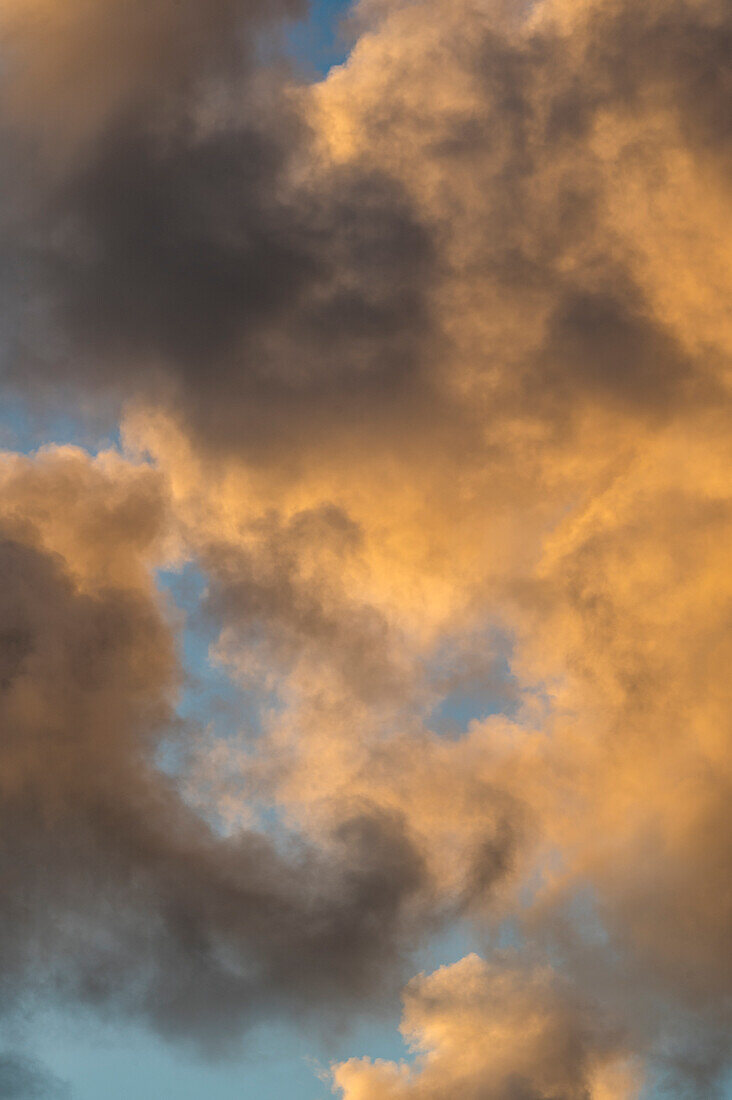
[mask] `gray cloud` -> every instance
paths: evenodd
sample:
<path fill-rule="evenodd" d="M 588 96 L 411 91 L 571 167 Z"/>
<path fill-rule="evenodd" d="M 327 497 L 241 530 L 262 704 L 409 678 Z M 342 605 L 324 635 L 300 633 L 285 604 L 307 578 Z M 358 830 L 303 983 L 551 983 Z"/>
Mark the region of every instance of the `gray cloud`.
<path fill-rule="evenodd" d="M 472 226 L 474 263 L 457 272 L 448 257 L 450 226 L 419 208 L 390 164 L 369 156 L 340 167 L 319 164 L 306 119 L 287 104 L 279 78 L 252 74 L 252 44 L 264 17 L 262 6 L 222 0 L 210 10 L 192 2 L 122 13 L 117 3 L 70 9 L 57 42 L 41 36 L 22 9 L 6 31 L 14 49 L 4 77 L 10 102 L 30 84 L 24 111 L 8 108 L 4 122 L 12 155 L 3 176 L 8 198 L 4 250 L 24 297 L 8 289 L 9 376 L 31 391 L 61 384 L 102 384 L 122 398 L 144 394 L 172 402 L 213 446 L 222 442 L 266 452 L 355 428 L 382 437 L 455 419 L 468 431 L 478 409 L 455 410 L 435 370 L 451 345 L 435 295 L 452 281 L 486 280 L 484 309 L 502 309 L 490 297 L 510 295 L 515 307 L 530 314 L 540 300 L 548 318 L 545 335 L 510 368 L 515 349 L 486 345 L 472 370 L 502 376 L 492 387 L 493 416 L 518 412 L 563 421 L 589 400 L 615 399 L 626 411 L 657 416 L 684 400 L 714 398 L 707 365 L 693 361 L 653 314 L 644 291 L 610 249 L 602 218 L 604 179 L 590 140 L 593 126 L 607 110 L 639 114 L 656 107 L 674 112 L 689 141 L 723 164 L 725 144 L 722 57 L 731 26 L 714 4 L 609 5 L 588 17 L 577 44 L 548 24 L 521 38 L 496 28 L 478 35 L 458 64 L 481 80 L 483 96 L 424 152 L 425 166 L 484 175 L 485 207 Z M 92 99 L 98 112 L 61 167 L 39 172 L 48 138 L 36 132 L 71 57 L 75 58 L 68 118 L 57 135 L 61 141 Z M 403 123 L 398 97 L 364 125 L 385 132 Z M 77 54 L 113 55 L 110 74 L 77 65 Z M 112 31 L 123 18 L 124 32 L 111 50 Z"/>
<path fill-rule="evenodd" d="M 293 189 L 289 177 L 298 161 L 313 155 L 307 127 L 285 101 L 281 78 L 271 72 L 262 91 L 240 50 L 238 67 L 230 65 L 234 25 L 244 23 L 243 51 L 263 10 L 227 1 L 213 9 L 194 3 L 123 14 L 130 31 L 114 42 L 114 63 L 125 92 L 104 97 L 97 117 L 62 163 L 36 175 L 34 168 L 47 140 L 35 132 L 36 117 L 5 118 L 12 161 L 4 180 L 9 212 L 4 234 L 6 263 L 31 294 L 30 326 L 21 320 L 25 308 L 9 290 L 7 308 L 16 337 L 7 355 L 9 380 L 45 392 L 60 381 L 109 387 L 123 398 L 146 392 L 176 403 L 210 440 L 267 442 L 273 431 L 279 441 L 306 415 L 323 425 L 340 416 L 353 419 L 366 405 L 381 406 L 389 393 L 405 409 L 430 323 L 424 296 L 431 269 L 431 244 L 399 183 L 372 166 L 334 171 Z M 5 76 L 8 94 L 34 76 L 40 115 L 54 95 L 47 71 L 32 72 L 35 54 L 54 49 L 21 19 L 19 55 Z M 72 13 L 57 49 L 71 49 L 75 37 L 105 53 L 111 29 L 122 16 L 118 4 L 108 4 L 105 19 L 81 9 Z M 67 127 L 71 132 L 87 101 L 77 90 Z"/>
<path fill-rule="evenodd" d="M 26 307 L 11 299 L 8 330 L 17 333 L 8 373 L 23 387 L 100 383 L 125 398 L 146 393 L 175 404 L 213 446 L 223 441 L 264 451 L 356 427 L 381 435 L 456 417 L 466 431 L 477 410 L 453 408 L 434 370 L 451 345 L 434 295 L 452 280 L 485 279 L 527 313 L 539 297 L 550 318 L 544 338 L 509 370 L 500 360 L 515 353 L 502 345 L 485 347 L 473 369 L 502 371 L 492 399 L 495 410 L 534 412 L 553 420 L 602 395 L 633 412 L 657 414 L 691 397 L 711 396 L 704 366 L 691 360 L 650 310 L 644 291 L 612 254 L 601 222 L 604 180 L 589 138 L 594 124 L 608 110 L 641 114 L 656 105 L 675 113 L 689 140 L 717 159 L 723 155 L 725 114 L 719 62 L 730 27 L 715 7 L 617 5 L 597 11 L 582 29 L 580 49 L 550 25 L 520 39 L 497 28 L 480 34 L 459 64 L 480 77 L 484 96 L 433 143 L 424 164 L 484 175 L 485 209 L 473 226 L 474 267 L 455 271 L 445 249 L 451 230 L 420 209 L 390 164 L 368 156 L 342 166 L 319 164 L 306 118 L 287 105 L 279 77 L 253 74 L 248 46 L 263 15 L 261 8 L 222 1 L 211 10 L 189 2 L 124 15 L 125 34 L 114 44 L 113 94 L 78 86 L 66 129 L 92 97 L 99 113 L 61 167 L 38 172 L 47 138 L 36 135 L 66 53 L 94 49 L 104 55 L 121 14 L 117 4 L 104 5 L 104 17 L 72 7 L 58 43 L 43 39 L 21 12 L 10 29 L 16 53 L 4 76 L 9 95 L 32 82 L 25 112 L 6 112 L 11 167 L 7 168 L 6 260 L 23 283 Z M 365 124 L 387 130 L 403 123 L 398 98 Z M 82 69 L 83 79 L 98 80 L 98 71 Z"/>
<path fill-rule="evenodd" d="M 71 1093 L 69 1087 L 59 1080 L 36 1061 L 16 1053 L 2 1053 L 0 1057 L 0 1096 L 5 1100 L 69 1100 Z"/>
<path fill-rule="evenodd" d="M 3 729 L 0 865 L 6 886 L 1 907 L 0 970 L 6 1007 L 27 988 L 111 1010 L 143 1016 L 163 1032 L 224 1047 L 248 1022 L 268 1013 L 384 995 L 422 923 L 430 883 L 398 817 L 363 806 L 346 815 L 321 853 L 293 840 L 279 848 L 267 836 L 245 832 L 227 840 L 216 835 L 180 799 L 173 784 L 154 767 L 153 750 L 171 721 L 169 695 L 176 675 L 170 638 L 154 606 L 122 590 L 80 595 L 55 559 L 26 544 L 5 540 L 0 547 L 4 579 L 0 647 Z"/>

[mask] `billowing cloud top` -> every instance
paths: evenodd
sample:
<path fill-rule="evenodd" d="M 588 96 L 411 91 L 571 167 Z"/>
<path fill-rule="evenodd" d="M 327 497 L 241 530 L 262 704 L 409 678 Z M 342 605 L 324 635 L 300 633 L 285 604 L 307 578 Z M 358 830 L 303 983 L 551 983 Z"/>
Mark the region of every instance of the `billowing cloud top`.
<path fill-rule="evenodd" d="M 7 1014 L 29 995 L 139 1017 L 164 1034 L 223 1050 L 262 1017 L 364 1011 L 399 995 L 415 949 L 453 920 L 469 921 L 485 952 L 406 984 L 404 1030 L 415 1059 L 402 1065 L 357 1058 L 333 1067 L 333 1087 L 347 1100 L 627 1100 L 661 1077 L 707 1100 L 725 1074 L 730 995 L 730 544 L 731 168 L 729 89 L 732 13 L 725 0 L 409 0 L 360 0 L 351 14 L 352 47 L 346 62 L 310 84 L 276 50 L 299 5 L 282 1 L 6 0 L 0 15 L 1 358 L 5 392 L 31 409 L 61 407 L 83 424 L 120 418 L 121 446 L 100 453 L 49 445 L 29 457 L 5 451 L 0 461 L 0 786 L 2 790 L 0 980 Z M 243 703 L 224 730 L 181 709 L 183 615 L 159 586 L 159 573 L 190 568 L 204 578 L 198 611 L 215 635 L 209 655 Z M 31 1062 L 9 1053 L 0 1068 L 25 1096 L 62 1089 Z"/>

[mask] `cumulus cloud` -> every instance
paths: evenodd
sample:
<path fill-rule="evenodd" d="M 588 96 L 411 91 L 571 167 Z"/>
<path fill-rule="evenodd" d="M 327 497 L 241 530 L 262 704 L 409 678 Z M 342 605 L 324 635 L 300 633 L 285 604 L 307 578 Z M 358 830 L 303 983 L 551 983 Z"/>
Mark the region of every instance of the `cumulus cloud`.
<path fill-rule="evenodd" d="M 45 971 L 62 994 L 137 1011 L 165 1030 L 216 1036 L 253 1015 L 394 988 L 404 951 L 447 913 L 463 914 L 490 950 L 505 919 L 530 956 L 546 953 L 558 971 L 472 959 L 408 987 L 405 1026 L 421 1053 L 414 1068 L 348 1062 L 335 1072 L 346 1097 L 448 1097 L 463 1066 L 462 1096 L 630 1098 L 636 1085 L 621 1065 L 634 1056 L 676 1067 L 705 1100 L 719 1081 L 729 1009 L 729 623 L 730 135 L 726 70 L 732 26 L 723 0 L 542 0 L 532 3 L 361 0 L 352 13 L 354 45 L 345 63 L 309 85 L 262 44 L 297 7 L 238 2 L 70 5 L 14 0 L 1 15 L 3 169 L 4 365 L 15 393 L 123 405 L 123 452 L 91 459 L 74 449 L 4 459 L 0 493 L 6 585 L 7 824 L 3 857 L 18 886 L 7 902 L 7 981 L 18 986 Z M 211 655 L 262 706 L 257 729 L 217 744 L 203 737 L 186 758 L 188 800 L 212 812 L 237 800 L 272 811 L 298 838 L 282 847 L 266 831 L 217 836 L 154 765 L 154 747 L 177 731 L 175 625 L 154 584 L 154 569 L 190 561 L 206 576 L 202 610 L 218 634 Z M 479 1037 L 494 1027 L 503 1037 L 488 1049 Z"/>
<path fill-rule="evenodd" d="M 453 965 L 414 979 L 405 990 L 402 1034 L 416 1058 L 412 1064 L 354 1059 L 334 1067 L 334 1088 L 346 1100 L 370 1100 L 377 1097 L 392 1100 L 447 1100 L 459 1096 L 469 1100 L 546 1100 L 559 1096 L 568 1100 L 628 1100 L 639 1095 L 641 1083 L 637 1069 L 625 1056 L 621 1037 L 608 1028 L 595 1008 L 579 1004 L 549 969 L 513 967 L 507 958 L 489 965 L 473 954 Z"/>
<path fill-rule="evenodd" d="M 163 391 L 212 443 L 224 436 L 264 451 L 273 432 L 279 452 L 292 437 L 367 428 L 369 438 L 432 428 L 439 417 L 480 438 L 494 416 L 569 424 L 597 403 L 642 418 L 663 416 L 681 403 L 716 401 L 730 338 L 721 296 L 729 273 L 724 205 L 729 154 L 719 59 L 730 34 L 726 8 L 715 3 L 579 5 L 539 4 L 522 17 L 499 4 L 421 2 L 360 8 L 365 30 L 346 64 L 309 89 L 241 60 L 264 13 L 256 4 L 159 4 L 130 12 L 113 3 L 40 11 L 27 1 L 11 5 L 4 22 L 7 45 L 5 125 L 11 149 L 5 238 L 9 260 L 36 294 L 26 327 L 20 324 L 12 363 L 25 380 L 56 374 L 118 387 L 121 369 L 137 391 Z M 98 116 L 91 132 L 59 170 L 39 170 L 49 138 L 35 131 L 61 99 L 59 75 L 76 66 L 85 79 L 62 82 L 76 100 L 53 133 L 61 142 L 89 104 Z M 687 277 L 671 281 L 664 258 L 682 254 Z M 101 69 L 74 59 L 113 54 L 115 63 Z"/>
<path fill-rule="evenodd" d="M 15 274 L 7 293 L 8 373 L 18 383 L 44 391 L 59 378 L 129 396 L 131 386 L 144 393 L 165 393 L 212 441 L 222 437 L 266 448 L 275 421 L 278 443 L 296 430 L 305 404 L 322 425 L 371 403 L 381 410 L 389 392 L 404 407 L 412 376 L 422 374 L 418 351 L 430 326 L 424 295 L 432 267 L 431 245 L 398 181 L 377 166 L 323 166 L 312 179 L 310 124 L 294 107 L 282 72 L 251 66 L 259 23 L 278 14 L 272 6 L 225 1 L 217 4 L 87 5 L 39 13 L 31 3 L 13 5 L 0 28 L 7 45 L 3 81 L 9 157 L 4 179 L 7 202 L 2 234 L 7 267 Z M 17 283 L 33 286 L 32 301 L 16 299 Z M 46 130 L 60 102 L 63 114 L 50 134 Z M 110 56 L 114 63 L 97 66 L 88 59 Z M 76 69 L 83 79 L 65 80 L 63 74 Z M 60 163 L 54 146 L 67 143 Z"/>
<path fill-rule="evenodd" d="M 105 475 L 83 467 L 80 457 L 50 454 L 39 460 L 41 470 L 24 461 L 6 488 L 5 500 L 14 500 L 14 520 L 6 519 L 0 553 L 3 574 L 1 652 L 3 835 L 0 853 L 7 888 L 2 906 L 1 971 L 6 1011 L 28 991 L 142 1016 L 163 1031 L 221 1046 L 261 1014 L 323 999 L 324 1009 L 340 1000 L 378 995 L 421 926 L 430 881 L 398 815 L 362 804 L 344 816 L 320 850 L 296 841 L 280 846 L 263 834 L 243 833 L 227 840 L 217 835 L 182 800 L 173 781 L 155 767 L 156 746 L 177 731 L 172 708 L 179 678 L 172 633 L 160 603 L 142 586 L 110 576 L 105 584 L 64 560 L 54 521 L 31 520 L 45 463 L 49 493 L 65 477 L 65 490 L 76 473 L 89 515 L 89 539 L 107 537 L 121 556 L 123 538 L 130 559 L 140 552 L 134 477 L 129 474 L 128 494 L 106 473 L 106 495 L 90 508 L 90 488 Z M 25 516 L 16 516 L 23 490 L 26 494 Z"/>

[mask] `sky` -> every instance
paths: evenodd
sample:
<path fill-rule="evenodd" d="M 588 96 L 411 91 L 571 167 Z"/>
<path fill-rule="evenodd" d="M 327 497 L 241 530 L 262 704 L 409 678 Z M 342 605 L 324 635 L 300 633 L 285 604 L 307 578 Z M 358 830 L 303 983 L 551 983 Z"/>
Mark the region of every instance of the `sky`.
<path fill-rule="evenodd" d="M 9 1100 L 249 1100 L 725 1100 L 732 1095 L 730 1055 L 732 527 L 730 6 L 718 0 L 336 0 L 6 0 L 0 7 L 0 831 L 0 1097 Z"/>

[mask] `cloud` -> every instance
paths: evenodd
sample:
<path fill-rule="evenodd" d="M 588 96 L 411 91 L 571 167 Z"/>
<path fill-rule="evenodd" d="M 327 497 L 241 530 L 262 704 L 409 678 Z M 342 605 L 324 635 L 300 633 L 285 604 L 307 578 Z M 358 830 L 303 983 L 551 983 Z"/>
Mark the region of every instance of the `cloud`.
<path fill-rule="evenodd" d="M 402 1034 L 416 1058 L 412 1064 L 354 1059 L 333 1067 L 335 1089 L 347 1100 L 369 1100 L 378 1096 L 390 1100 L 447 1100 L 459 1096 L 471 1100 L 543 1100 L 560 1096 L 569 1100 L 629 1100 L 639 1094 L 641 1082 L 632 1063 L 625 1056 L 621 1037 L 608 1028 L 595 1008 L 577 1003 L 550 969 L 512 967 L 509 959 L 488 964 L 474 954 L 453 965 L 414 979 L 405 989 Z"/>
<path fill-rule="evenodd" d="M 472 431 L 494 415 L 568 422 L 598 401 L 640 417 L 667 415 L 682 402 L 715 400 L 721 380 L 714 350 L 730 352 L 721 291 L 729 274 L 722 210 L 728 154 L 718 60 L 731 29 L 718 4 L 584 5 L 539 4 L 522 20 L 497 3 L 484 9 L 426 2 L 379 8 L 346 63 L 310 89 L 241 60 L 265 13 L 258 4 L 158 5 L 122 15 L 120 6 L 53 8 L 43 21 L 27 0 L 11 5 L 4 26 L 9 48 L 5 128 L 20 151 L 8 170 L 7 253 L 35 298 L 27 318 L 37 335 L 20 327 L 13 371 L 33 386 L 51 375 L 171 400 L 212 446 L 224 439 L 266 454 L 272 432 L 276 446 L 356 427 L 376 440 L 399 422 L 420 431 L 440 416 Z M 84 111 L 95 111 L 94 127 L 59 170 L 33 170 L 50 139 L 35 130 L 66 95 L 75 98 L 53 135 L 61 142 Z M 94 92 L 75 81 L 57 85 L 79 51 L 115 59 L 103 72 L 80 65 Z M 671 284 L 662 258 L 682 251 L 689 278 Z M 688 206 L 702 202 L 709 212 L 689 220 Z M 700 325 L 707 334 L 705 355 L 698 346 Z M 440 95 L 427 96 L 438 72 Z"/>
<path fill-rule="evenodd" d="M 266 24 L 303 13 L 297 1 L 265 5 L 261 0 L 216 0 L 205 7 L 192 0 L 179 4 L 164 0 L 129 5 L 113 0 L 94 5 L 75 0 L 62 7 L 46 0 L 12 0 L 4 6 L 0 28 L 8 55 L 6 111 L 10 119 L 39 132 L 44 146 L 60 151 L 66 146 L 78 153 L 78 144 L 93 141 L 114 119 L 146 109 L 165 110 L 166 101 L 186 100 L 222 73 L 235 82 L 241 69 L 251 66 L 257 37 Z"/>
<path fill-rule="evenodd" d="M 729 584 L 730 138 L 724 68 L 731 33 L 729 7 L 717 0 L 546 0 L 533 4 L 362 1 L 352 14 L 356 37 L 349 59 L 312 85 L 264 55 L 263 35 L 276 33 L 262 4 L 44 5 L 16 0 L 0 18 L 3 47 L 3 285 L 8 383 L 27 396 L 123 405 L 123 454 L 89 458 L 75 449 L 4 459 L 0 506 L 6 576 L 4 653 L 9 799 L 4 861 L 19 883 L 8 913 L 7 982 L 21 987 L 36 966 L 64 996 L 125 1008 L 168 1032 L 219 1038 L 270 1011 L 360 1002 L 396 983 L 404 955 L 436 922 L 460 912 L 491 947 L 505 919 L 531 955 L 551 956 L 561 977 L 520 963 L 509 973 L 474 960 L 409 987 L 407 1029 L 428 1052 L 414 1070 L 359 1062 L 337 1071 L 346 1095 L 448 1096 L 455 1065 L 468 1065 L 465 1087 L 482 1096 L 631 1096 L 632 1084 L 596 1083 L 617 1053 L 682 1067 L 698 1096 L 712 1096 L 721 1071 L 729 992 L 726 811 L 729 803 Z M 206 576 L 203 610 L 217 637 L 211 654 L 260 706 L 257 736 L 193 745 L 181 778 L 154 769 L 155 746 L 179 730 L 174 622 L 154 584 L 154 569 L 189 560 Z M 297 840 L 241 829 L 222 839 L 181 796 L 177 779 L 206 811 L 233 800 L 272 811 Z M 476 668 L 495 694 L 446 732 L 437 712 Z M 473 1041 L 499 991 L 506 1065 Z M 536 1033 L 519 1030 L 536 1005 Z"/>
<path fill-rule="evenodd" d="M 46 1098 L 56 1098 L 60 1100 L 71 1095 L 69 1089 L 35 1061 L 14 1053 L 0 1054 L 0 1095 L 7 1100 L 46 1100 Z"/>
<path fill-rule="evenodd" d="M 183 801 L 173 781 L 154 766 L 157 746 L 177 733 L 173 710 L 179 675 L 172 633 L 159 602 L 128 567 L 135 583 L 107 583 L 74 572 L 29 522 L 34 505 L 38 508 L 40 473 L 28 460 L 19 464 L 13 523 L 6 520 L 0 555 L 3 575 L 0 686 L 4 734 L 2 754 L 3 824 L 0 860 L 8 889 L 4 895 L 0 963 L 6 1009 L 28 992 L 143 1017 L 162 1031 L 221 1047 L 261 1015 L 322 1001 L 324 1012 L 340 1001 L 382 995 L 418 936 L 431 886 L 398 815 L 362 803 L 341 819 L 320 849 L 294 839 L 282 846 L 266 835 L 247 831 L 227 840 L 218 835 Z M 124 537 L 129 558 L 140 553 L 135 477 L 128 471 L 130 495 L 124 505 L 113 476 L 106 481 L 111 493 L 98 498 L 96 520 L 121 557 Z M 84 468 L 80 457 L 49 454 L 40 460 L 51 493 L 62 469 L 69 498 L 73 473 L 87 491 L 96 471 Z M 22 488 L 27 493 L 25 524 L 16 515 Z M 61 545 L 52 514 L 45 538 Z M 118 494 L 117 523 L 107 523 L 115 490 Z"/>
<path fill-rule="evenodd" d="M 282 73 L 250 66 L 259 24 L 279 14 L 267 6 L 223 0 L 212 7 L 198 4 L 74 6 L 40 21 L 32 4 L 16 4 L 1 25 L 10 57 L 3 78 L 8 106 L 2 120 L 11 153 L 4 180 L 8 214 L 2 231 L 7 268 L 33 292 L 30 306 L 7 289 L 8 332 L 7 371 L 18 385 L 43 394 L 62 377 L 70 385 L 98 386 L 124 398 L 132 391 L 161 396 L 178 407 L 210 441 L 248 439 L 257 449 L 266 448 L 272 430 L 262 421 L 274 418 L 278 440 L 294 432 L 304 403 L 324 425 L 337 416 L 356 417 L 364 404 L 380 405 L 387 389 L 404 409 L 429 325 L 425 296 L 432 269 L 432 247 L 399 183 L 376 166 L 332 167 L 310 178 L 311 139 L 307 120 L 294 109 Z M 115 60 L 99 72 L 76 59 L 87 52 Z M 90 85 L 63 79 L 63 73 L 80 67 Z M 50 135 L 45 127 L 60 102 L 64 112 Z M 59 165 L 53 147 L 66 141 L 70 146 Z"/>

